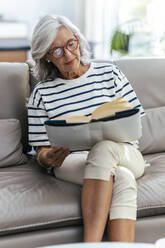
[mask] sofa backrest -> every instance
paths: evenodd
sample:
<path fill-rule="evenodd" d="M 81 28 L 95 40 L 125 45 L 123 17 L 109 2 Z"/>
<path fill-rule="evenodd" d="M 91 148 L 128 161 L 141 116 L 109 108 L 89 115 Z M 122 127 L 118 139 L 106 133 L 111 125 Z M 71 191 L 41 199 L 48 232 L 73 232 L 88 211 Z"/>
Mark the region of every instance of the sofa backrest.
<path fill-rule="evenodd" d="M 165 58 L 126 58 L 124 59 L 115 61 L 115 64 L 119 66 L 119 67 L 127 77 L 131 83 L 142 105 L 145 110 L 146 114 L 142 119 L 142 137 L 139 142 L 141 153 L 146 154 L 160 152 L 165 152 L 165 141 L 164 143 L 165 137 Z"/>
<path fill-rule="evenodd" d="M 138 96 L 139 99 L 142 104 L 144 109 L 160 107 L 161 106 L 165 106 L 165 58 L 124 58 L 126 59 L 122 59 L 114 61 L 115 64 L 118 65 L 121 70 L 127 77 L 131 83 Z"/>
<path fill-rule="evenodd" d="M 165 57 L 158 58 L 154 57 L 148 57 L 126 58 L 127 57 L 115 60 L 105 60 L 97 59 L 93 61 L 100 63 L 98 62 L 101 62 L 112 63 L 118 66 L 121 70 L 126 76 L 131 83 L 131 84 L 135 91 L 144 109 L 159 107 L 161 106 L 165 106 L 165 92 L 164 94 L 165 88 Z"/>
<path fill-rule="evenodd" d="M 28 146 L 27 133 L 27 121 L 26 100 L 27 99 L 30 93 L 29 80 L 29 68 L 27 64 L 23 63 L 11 63 L 1 62 L 0 65 L 0 119 L 3 119 L 16 118 L 20 120 L 22 129 L 22 140 L 24 151 L 26 151 Z"/>

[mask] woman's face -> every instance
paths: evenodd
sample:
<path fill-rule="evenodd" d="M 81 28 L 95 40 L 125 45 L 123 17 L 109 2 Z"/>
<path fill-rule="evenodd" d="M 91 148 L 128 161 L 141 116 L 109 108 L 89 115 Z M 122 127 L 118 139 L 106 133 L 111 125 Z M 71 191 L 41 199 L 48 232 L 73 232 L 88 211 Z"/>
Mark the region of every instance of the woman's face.
<path fill-rule="evenodd" d="M 71 51 L 67 49 L 67 47 L 72 46 L 72 42 L 70 45 L 70 41 L 78 39 L 74 36 L 74 35 L 71 30 L 63 26 L 58 29 L 56 37 L 49 50 L 49 51 L 46 56 L 46 60 L 50 60 L 51 62 L 55 64 L 55 65 L 59 70 L 61 74 L 64 78 L 69 79 L 75 74 L 75 75 L 80 73 L 81 64 L 80 63 L 80 53 L 78 41 L 77 40 L 77 45 L 75 50 Z M 57 59 L 54 55 L 55 48 L 56 49 L 58 48 L 62 48 L 63 52 L 64 52 L 62 56 L 58 58 Z M 69 46 L 65 47 L 68 43 L 69 41 Z M 57 55 L 58 57 L 58 50 L 56 50 Z"/>

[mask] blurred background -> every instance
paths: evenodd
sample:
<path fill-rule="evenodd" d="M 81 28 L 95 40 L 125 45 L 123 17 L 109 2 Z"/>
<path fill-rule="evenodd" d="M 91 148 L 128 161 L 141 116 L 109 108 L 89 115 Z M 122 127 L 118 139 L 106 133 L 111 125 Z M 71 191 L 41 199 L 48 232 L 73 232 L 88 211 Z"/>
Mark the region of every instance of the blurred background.
<path fill-rule="evenodd" d="M 18 0 L 0 0 L 0 61 L 24 61 L 30 58 L 30 42 L 33 29 L 39 19 L 46 14 L 50 14 L 63 15 L 67 17 L 80 28 L 81 31 L 87 39 L 92 49 L 92 54 L 93 58 L 115 59 L 124 56 L 165 56 L 165 0 L 45 0 L 30 0 L 26 1 Z"/>

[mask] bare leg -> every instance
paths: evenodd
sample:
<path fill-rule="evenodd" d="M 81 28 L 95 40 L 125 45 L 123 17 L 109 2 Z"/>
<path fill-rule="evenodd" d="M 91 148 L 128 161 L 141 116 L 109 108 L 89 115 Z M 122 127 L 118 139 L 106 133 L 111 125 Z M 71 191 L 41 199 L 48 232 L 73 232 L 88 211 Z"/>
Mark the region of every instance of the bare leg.
<path fill-rule="evenodd" d="M 107 232 L 108 240 L 111 241 L 130 242 L 134 242 L 135 230 L 135 222 L 134 220 L 124 219 L 116 219 L 114 220 L 110 220 L 108 223 Z"/>
<path fill-rule="evenodd" d="M 107 221 L 108 216 L 109 212 L 111 199 L 112 195 L 113 181 L 113 177 L 111 176 L 109 181 L 106 181 L 94 179 L 85 179 L 84 182 L 82 193 L 82 212 L 84 224 L 84 242 L 98 242 L 102 240 L 103 235 Z"/>

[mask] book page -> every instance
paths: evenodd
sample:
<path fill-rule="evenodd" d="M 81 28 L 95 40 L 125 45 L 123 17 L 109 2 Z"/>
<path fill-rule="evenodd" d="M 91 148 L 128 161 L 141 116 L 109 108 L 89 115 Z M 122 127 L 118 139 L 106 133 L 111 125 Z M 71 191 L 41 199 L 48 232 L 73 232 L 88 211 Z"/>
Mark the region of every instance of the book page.
<path fill-rule="evenodd" d="M 65 122 L 69 124 L 80 123 L 88 123 L 92 120 L 98 120 L 102 118 L 113 116 L 114 116 L 116 112 L 118 112 L 126 110 L 131 109 L 131 107 L 130 103 L 122 98 L 119 98 L 115 100 L 110 102 L 105 103 L 95 109 L 92 114 L 91 117 L 89 117 L 81 115 L 62 116 L 55 118 L 51 119 L 54 120 L 62 120 L 67 121 Z"/>
<path fill-rule="evenodd" d="M 93 111 L 92 115 L 92 119 L 96 120 L 99 119 L 106 117 L 109 117 L 115 115 L 116 112 L 118 112 L 126 110 L 131 109 L 131 107 L 130 103 L 126 101 L 122 98 L 120 98 L 111 102 L 108 102 L 103 104 Z"/>

